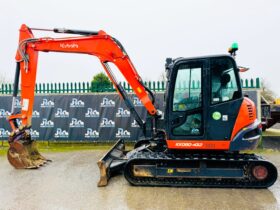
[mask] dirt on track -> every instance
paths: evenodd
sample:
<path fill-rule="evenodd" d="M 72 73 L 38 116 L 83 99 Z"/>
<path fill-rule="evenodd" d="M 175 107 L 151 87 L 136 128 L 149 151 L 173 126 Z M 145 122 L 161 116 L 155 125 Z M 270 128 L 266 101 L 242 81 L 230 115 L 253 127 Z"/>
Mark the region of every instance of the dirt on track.
<path fill-rule="evenodd" d="M 14 209 L 18 210 L 23 209 L 34 210 L 43 209 L 97 209 L 121 209 L 143 210 L 188 209 L 252 209 L 280 209 L 280 183 L 279 178 L 271 188 L 259 190 L 253 189 L 215 189 L 193 188 L 145 187 L 135 187 L 130 185 L 123 176 L 113 177 L 107 187 L 98 188 L 97 183 L 99 179 L 99 172 L 96 162 L 106 151 L 80 151 L 78 152 L 56 153 L 46 154 L 53 162 L 37 170 L 15 170 L 10 166 L 5 157 L 0 157 L 0 209 Z M 265 156 L 270 160 L 276 164 L 280 172 L 280 153 L 266 154 Z"/>

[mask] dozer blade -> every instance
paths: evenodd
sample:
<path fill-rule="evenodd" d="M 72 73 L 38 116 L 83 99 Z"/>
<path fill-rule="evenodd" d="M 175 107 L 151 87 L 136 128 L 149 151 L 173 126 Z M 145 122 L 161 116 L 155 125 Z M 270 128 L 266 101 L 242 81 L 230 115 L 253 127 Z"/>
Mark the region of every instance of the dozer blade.
<path fill-rule="evenodd" d="M 127 161 L 124 141 L 121 139 L 117 141 L 117 142 L 110 150 L 110 151 L 101 158 L 97 163 L 100 170 L 100 179 L 98 183 L 98 187 L 106 186 L 107 185 L 109 180 L 114 174 L 121 173 Z"/>
<path fill-rule="evenodd" d="M 10 146 L 8 150 L 7 157 L 9 162 L 14 168 L 19 169 L 35 169 L 40 167 L 47 163 L 47 162 L 51 160 L 48 160 L 40 154 L 37 148 L 37 145 L 35 141 L 25 142 L 18 140 L 19 141 L 10 142 Z"/>

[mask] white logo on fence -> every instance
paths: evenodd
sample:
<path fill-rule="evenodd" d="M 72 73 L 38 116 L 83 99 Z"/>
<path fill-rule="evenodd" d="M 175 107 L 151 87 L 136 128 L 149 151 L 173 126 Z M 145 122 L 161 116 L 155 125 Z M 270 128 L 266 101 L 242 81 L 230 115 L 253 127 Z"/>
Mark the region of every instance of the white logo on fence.
<path fill-rule="evenodd" d="M 85 133 L 85 138 L 99 138 L 99 132 L 95 131 L 97 130 L 92 130 L 91 128 L 87 128 L 87 133 Z"/>
<path fill-rule="evenodd" d="M 92 117 L 93 118 L 99 117 L 100 115 L 100 113 L 96 110 L 91 109 L 93 108 L 88 108 L 87 111 L 87 113 L 85 113 L 85 117 L 90 118 Z"/>
<path fill-rule="evenodd" d="M 84 127 L 84 122 L 75 118 L 72 118 L 72 120 L 69 126 L 70 127 L 74 128 L 75 127 Z"/>
<path fill-rule="evenodd" d="M 32 138 L 39 138 L 40 133 L 36 130 L 30 129 L 30 134 Z"/>
<path fill-rule="evenodd" d="M 54 107 L 54 102 L 52 100 L 44 99 L 43 100 L 40 106 L 42 107 L 40 108 L 49 108 Z"/>
<path fill-rule="evenodd" d="M 9 116 L 10 114 L 11 116 L 11 113 L 3 109 L 0 109 L 0 118 L 5 118 Z"/>
<path fill-rule="evenodd" d="M 50 120 L 48 120 L 45 118 L 43 118 L 42 120 L 42 124 L 41 122 L 40 127 L 48 128 L 53 127 L 54 127 L 54 122 Z"/>
<path fill-rule="evenodd" d="M 69 133 L 67 131 L 60 129 L 62 128 L 57 128 L 56 133 L 54 135 L 55 138 L 68 138 L 69 137 Z"/>
<path fill-rule="evenodd" d="M 72 100 L 70 104 L 70 107 L 84 107 L 85 103 L 81 100 L 79 100 L 76 98 L 72 98 Z"/>
<path fill-rule="evenodd" d="M 111 100 L 107 99 L 109 98 L 104 97 L 103 100 L 100 105 L 102 107 L 115 107 L 115 101 Z"/>
<path fill-rule="evenodd" d="M 15 108 L 21 108 L 21 104 L 19 99 L 15 99 L 14 109 Z"/>
<path fill-rule="evenodd" d="M 22 125 L 22 120 L 18 119 L 16 119 L 16 121 L 18 125 L 18 126 Z"/>
<path fill-rule="evenodd" d="M 115 122 L 111 120 L 109 120 L 106 118 L 102 118 L 102 123 L 101 121 L 100 127 L 115 127 Z"/>
<path fill-rule="evenodd" d="M 57 108 L 57 112 L 55 114 L 55 118 L 68 118 L 69 116 L 69 112 L 67 112 L 67 111 L 60 108 Z"/>
<path fill-rule="evenodd" d="M 116 137 L 119 138 L 130 138 L 130 132 L 121 128 L 118 128 L 118 132 L 116 133 Z"/>
<path fill-rule="evenodd" d="M 8 138 L 10 134 L 10 132 L 9 131 L 2 128 L 0 128 L 0 138 Z"/>
<path fill-rule="evenodd" d="M 134 106 L 143 106 L 143 105 L 140 99 L 136 97 L 133 97 L 133 102 Z"/>
<path fill-rule="evenodd" d="M 135 120 L 131 123 L 131 127 L 137 128 L 140 127 L 136 120 Z"/>
<path fill-rule="evenodd" d="M 35 109 L 32 113 L 32 118 L 39 118 L 40 117 L 40 113 L 37 111 Z"/>
<path fill-rule="evenodd" d="M 118 112 L 116 113 L 116 117 L 130 117 L 130 111 L 122 108 L 118 108 Z"/>

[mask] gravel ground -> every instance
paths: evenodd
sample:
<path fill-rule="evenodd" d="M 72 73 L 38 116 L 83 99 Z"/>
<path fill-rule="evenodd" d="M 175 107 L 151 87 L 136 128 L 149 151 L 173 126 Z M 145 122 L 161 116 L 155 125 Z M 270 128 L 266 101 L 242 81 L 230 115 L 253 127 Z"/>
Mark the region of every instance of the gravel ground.
<path fill-rule="evenodd" d="M 259 190 L 253 189 L 219 189 L 185 188 L 151 187 L 134 187 L 128 184 L 126 180 L 121 176 L 113 177 L 107 187 L 101 188 L 96 187 L 99 179 L 99 172 L 96 162 L 106 151 L 81 151 L 79 152 L 55 153 L 46 154 L 53 162 L 38 170 L 14 170 L 8 163 L 5 157 L 0 157 L 0 209 L 14 209 L 18 210 L 25 209 L 31 210 L 46 209 L 106 209 L 119 209 L 123 210 L 127 209 L 140 210 L 156 209 L 160 210 L 169 209 L 241 209 L 280 209 L 280 183 L 279 179 L 271 188 Z M 264 155 L 278 166 L 280 172 L 280 153 Z"/>

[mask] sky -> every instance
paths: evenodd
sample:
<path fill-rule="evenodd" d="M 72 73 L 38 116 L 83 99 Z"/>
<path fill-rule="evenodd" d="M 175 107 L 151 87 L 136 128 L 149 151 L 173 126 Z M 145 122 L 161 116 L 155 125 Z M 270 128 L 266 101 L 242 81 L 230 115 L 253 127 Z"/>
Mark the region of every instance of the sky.
<path fill-rule="evenodd" d="M 226 0 L 168 0 L 155 1 L 149 0 L 108 0 L 104 1 L 86 0 L 73 1 L 67 0 L 50 0 L 46 1 L 30 0 L 0 0 L 0 24 L 1 30 L 0 35 L 1 39 L 0 56 L 0 76 L 9 81 L 13 81 L 15 66 L 15 54 L 18 42 L 18 30 L 23 23 L 30 27 L 45 28 L 65 28 L 89 30 L 103 30 L 120 41 L 128 53 L 137 70 L 144 80 L 158 80 L 164 71 L 165 59 L 169 57 L 189 57 L 220 54 L 225 54 L 232 42 L 237 42 L 239 46 L 237 61 L 238 65 L 250 67 L 249 71 L 242 74 L 242 78 L 254 78 L 259 77 L 265 80 L 271 89 L 280 97 L 280 71 L 278 62 L 280 53 L 280 0 L 274 0 Z M 39 58 L 37 78 L 37 82 L 59 82 L 90 81 L 94 74 L 104 71 L 97 58 L 87 55 L 56 53 L 40 53 Z M 57 37 L 57 34 L 51 33 L 34 32 L 36 37 Z"/>

